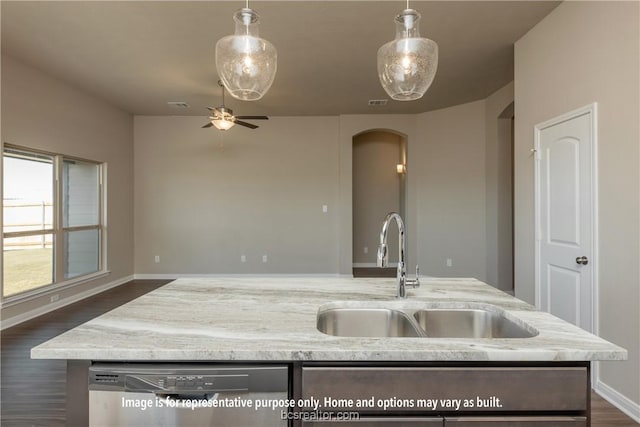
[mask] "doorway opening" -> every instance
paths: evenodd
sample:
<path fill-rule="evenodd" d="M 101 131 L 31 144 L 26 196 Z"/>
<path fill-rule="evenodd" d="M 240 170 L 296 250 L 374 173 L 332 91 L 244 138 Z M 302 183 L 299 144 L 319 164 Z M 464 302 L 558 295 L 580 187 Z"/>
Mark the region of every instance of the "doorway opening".
<path fill-rule="evenodd" d="M 498 289 L 514 294 L 515 290 L 514 276 L 514 255 L 515 251 L 514 240 L 515 231 L 514 224 L 514 142 L 514 102 L 511 102 L 498 116 L 497 179 L 497 244 L 497 275 L 496 280 Z"/>
<path fill-rule="evenodd" d="M 385 216 L 390 212 L 398 212 L 406 223 L 406 189 L 407 139 L 405 135 L 389 130 L 369 130 L 353 136 L 352 177 L 353 190 L 352 205 L 352 245 L 353 273 L 354 277 L 395 277 L 398 257 L 397 241 L 398 237 L 397 228 L 393 227 L 389 230 L 389 268 L 376 268 L 376 258 L 380 231 Z"/>

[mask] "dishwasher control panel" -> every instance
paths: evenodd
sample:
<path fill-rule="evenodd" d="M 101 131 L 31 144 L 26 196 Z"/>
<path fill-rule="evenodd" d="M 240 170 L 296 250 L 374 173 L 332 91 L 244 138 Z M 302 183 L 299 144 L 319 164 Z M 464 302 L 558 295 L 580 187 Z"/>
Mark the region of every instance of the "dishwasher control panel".
<path fill-rule="evenodd" d="M 155 364 L 149 363 L 115 364 L 96 363 L 89 368 L 89 390 L 118 390 L 130 392 L 148 392 L 169 393 L 192 392 L 261 391 L 284 391 L 288 390 L 288 367 L 281 365 L 244 365 L 192 364 Z"/>
<path fill-rule="evenodd" d="M 249 374 L 191 375 L 156 375 L 134 374 L 125 374 L 124 383 L 126 391 L 161 391 L 174 392 L 197 391 L 224 392 L 222 391 L 248 391 L 249 387 Z"/>

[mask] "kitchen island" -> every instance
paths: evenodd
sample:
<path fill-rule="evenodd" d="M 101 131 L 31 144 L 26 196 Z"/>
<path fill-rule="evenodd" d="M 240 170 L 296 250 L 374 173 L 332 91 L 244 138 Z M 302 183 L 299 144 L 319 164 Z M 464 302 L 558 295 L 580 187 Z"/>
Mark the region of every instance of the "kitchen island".
<path fill-rule="evenodd" d="M 79 418 L 86 417 L 87 368 L 97 362 L 128 362 L 286 363 L 290 368 L 290 396 L 295 399 L 317 397 L 322 393 L 341 401 L 324 409 L 329 412 L 347 409 L 349 399 L 358 400 L 358 386 L 367 378 L 377 378 L 378 384 L 366 384 L 366 397 L 391 399 L 403 397 L 402 389 L 417 393 L 444 393 L 450 398 L 501 398 L 509 416 L 534 414 L 553 417 L 562 415 L 558 425 L 588 425 L 590 360 L 625 360 L 625 350 L 479 281 L 472 279 L 425 279 L 420 288 L 409 290 L 407 300 L 396 300 L 394 279 L 368 279 L 289 277 L 221 277 L 179 279 L 65 333 L 32 349 L 32 358 L 68 359 L 68 379 L 78 386 L 68 386 L 76 395 L 72 398 L 77 404 L 71 409 Z M 466 308 L 491 307 L 499 309 L 503 315 L 533 332 L 526 338 L 345 337 L 323 334 L 316 328 L 318 310 L 362 307 L 413 310 L 428 307 Z M 543 377 L 550 388 L 569 386 L 581 393 L 574 406 L 543 407 L 548 401 L 541 401 L 530 407 L 509 402 L 508 397 L 523 387 L 538 395 L 547 395 L 549 402 L 559 397 L 531 381 Z M 426 408 L 380 408 L 375 401 L 373 406 L 362 411 L 366 416 L 425 415 Z M 451 390 L 412 389 L 404 384 L 388 384 L 390 380 L 414 378 L 425 384 L 433 374 L 439 384 L 453 384 Z M 463 413 L 460 409 L 440 407 L 434 422 L 453 426 L 482 425 L 470 418 L 462 421 L 445 417 Z M 483 408 L 468 408 L 469 415 L 499 415 L 498 402 Z M 296 404 L 289 412 L 310 409 Z M 341 387 L 334 389 L 330 385 L 345 381 Z M 514 387 L 508 391 L 498 389 L 510 384 Z M 483 397 L 480 390 L 491 390 L 492 383 L 495 387 Z M 465 391 L 465 377 L 472 385 Z M 575 418 L 577 423 L 563 424 Z M 317 425 L 306 421 L 305 426 Z"/>

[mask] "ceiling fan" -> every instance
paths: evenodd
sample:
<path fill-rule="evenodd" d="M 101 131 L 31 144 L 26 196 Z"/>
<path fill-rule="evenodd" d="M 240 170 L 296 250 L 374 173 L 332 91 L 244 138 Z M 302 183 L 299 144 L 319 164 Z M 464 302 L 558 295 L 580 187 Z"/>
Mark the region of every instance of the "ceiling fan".
<path fill-rule="evenodd" d="M 210 121 L 201 128 L 207 128 L 213 126 L 220 130 L 227 130 L 237 124 L 252 129 L 258 128 L 259 126 L 243 121 L 244 119 L 255 120 L 268 120 L 268 116 L 234 116 L 232 110 L 224 106 L 224 95 L 225 89 L 223 83 L 219 79 L 218 84 L 222 90 L 222 105 L 219 107 L 207 107 L 212 115 L 209 117 Z"/>

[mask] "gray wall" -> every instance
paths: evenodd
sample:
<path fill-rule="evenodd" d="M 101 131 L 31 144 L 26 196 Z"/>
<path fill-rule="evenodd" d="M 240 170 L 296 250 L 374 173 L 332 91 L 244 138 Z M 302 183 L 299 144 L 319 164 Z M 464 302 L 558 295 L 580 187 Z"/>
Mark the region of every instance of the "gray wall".
<path fill-rule="evenodd" d="M 375 266 L 377 250 L 382 222 L 388 212 L 401 212 L 401 181 L 404 177 L 396 172 L 396 165 L 402 162 L 402 137 L 396 134 L 385 132 L 373 131 L 356 136 L 353 140 L 353 261 L 355 265 L 370 266 Z M 387 237 L 389 244 L 389 262 L 398 262 L 397 228 L 393 223 L 388 232 Z M 363 252 L 365 247 L 369 249 L 367 253 Z"/>
<path fill-rule="evenodd" d="M 264 122 L 255 130 L 237 127 L 225 133 L 200 127 L 206 119 L 199 117 L 135 117 L 135 268 L 137 273 L 152 274 L 302 274 L 324 274 L 337 272 L 337 228 L 338 162 L 337 153 L 338 117 L 276 117 Z M 323 213 L 322 206 L 327 204 L 328 212 Z M 262 255 L 267 255 L 267 263 L 262 262 Z M 160 263 L 155 263 L 155 256 L 160 256 Z M 240 262 L 243 254 L 247 262 Z"/>
<path fill-rule="evenodd" d="M 421 142 L 409 152 L 409 158 L 416 157 L 420 165 L 415 168 L 418 175 L 416 193 L 417 206 L 418 254 L 421 271 L 430 276 L 447 277 L 475 277 L 482 281 L 487 278 L 485 219 L 486 212 L 485 153 L 486 148 L 485 133 L 485 101 L 478 101 L 418 115 L 418 131 Z M 452 267 L 446 265 L 447 257 L 452 260 Z"/>
<path fill-rule="evenodd" d="M 486 119 L 489 111 L 499 114 L 512 100 L 509 86 L 486 100 L 417 115 L 314 117 L 274 117 L 255 130 L 237 129 L 224 133 L 200 128 L 204 119 L 196 117 L 135 117 L 135 273 L 148 275 L 211 274 L 351 274 L 353 255 L 352 239 L 353 235 L 353 137 L 367 131 L 392 131 L 406 136 L 407 154 L 407 208 L 405 213 L 409 272 L 418 262 L 424 275 L 487 279 L 488 263 L 486 225 L 487 200 L 486 165 Z M 366 235 L 375 240 L 383 217 L 383 213 Z M 369 244 L 372 258 L 376 249 L 374 242 Z M 452 268 L 445 265 L 447 257 L 453 260 Z M 268 255 L 268 263 L 262 263 L 262 254 Z M 398 157 L 397 153 L 391 164 L 391 172 Z M 160 263 L 153 262 L 156 255 L 160 257 Z M 329 213 L 321 213 L 324 204 Z"/>
<path fill-rule="evenodd" d="M 133 272 L 133 120 L 131 115 L 111 106 L 100 100 L 74 88 L 6 55 L 2 55 L 2 65 L 1 134 L 2 142 L 104 162 L 108 163 L 108 267 L 111 272 L 109 276 L 57 292 L 62 300 L 101 285 L 131 276 Z M 49 305 L 50 296 L 44 295 L 26 302 L 2 308 L 2 320 Z"/>
<path fill-rule="evenodd" d="M 486 101 L 472 103 L 419 115 L 315 117 L 274 117 L 254 131 L 240 128 L 224 133 L 200 128 L 203 119 L 196 117 L 135 117 L 135 269 L 137 274 L 155 275 L 206 274 L 351 274 L 353 258 L 352 241 L 353 232 L 352 215 L 353 137 L 368 130 L 391 131 L 407 136 L 407 210 L 405 214 L 409 271 L 419 262 L 423 275 L 487 278 L 485 153 Z M 499 96 L 507 106 L 510 101 L 509 89 Z M 377 219 L 372 238 L 377 236 L 382 217 Z M 445 260 L 452 257 L 453 267 L 446 267 Z M 268 263 L 261 262 L 263 254 L 268 255 Z M 328 205 L 328 213 L 322 213 L 322 205 Z M 160 263 L 153 262 L 156 255 L 160 257 Z"/>
<path fill-rule="evenodd" d="M 599 335 L 629 350 L 629 361 L 601 363 L 601 381 L 624 395 L 619 402 L 635 405 L 636 416 L 640 416 L 640 204 L 640 39 L 639 28 L 640 4 L 636 2 L 564 2 L 520 40 L 515 45 L 515 134 L 516 296 L 534 302 L 534 191 L 534 164 L 530 151 L 533 146 L 533 129 L 536 124 L 593 102 L 598 102 L 598 122 L 599 260 Z"/>

